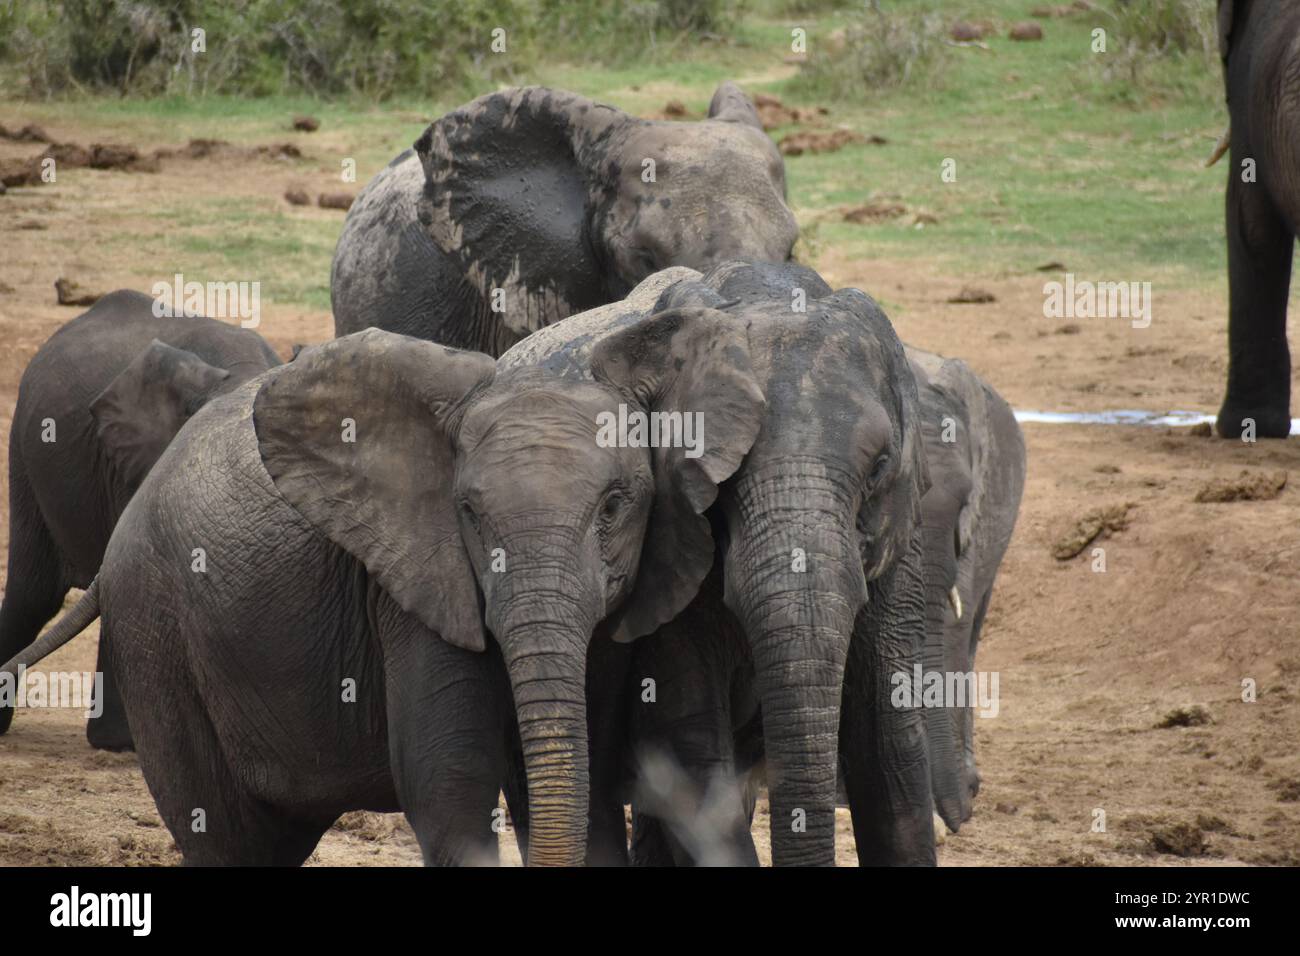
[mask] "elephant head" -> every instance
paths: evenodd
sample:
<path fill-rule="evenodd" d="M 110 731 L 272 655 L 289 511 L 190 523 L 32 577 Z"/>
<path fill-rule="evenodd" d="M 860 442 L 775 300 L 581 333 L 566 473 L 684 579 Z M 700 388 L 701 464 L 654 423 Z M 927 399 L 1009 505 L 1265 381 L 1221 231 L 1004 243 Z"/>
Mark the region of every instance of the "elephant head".
<path fill-rule="evenodd" d="M 1022 435 L 1010 407 L 962 362 L 909 348 L 906 352 L 917 381 L 921 402 L 926 453 L 932 484 L 921 503 L 925 545 L 926 615 L 925 670 L 949 675 L 973 675 L 974 658 L 994 579 L 1014 528 L 1025 476 L 1025 453 Z M 976 707 L 969 692 L 975 687 L 973 676 L 963 682 L 968 692 L 964 701 L 945 701 L 945 707 L 925 710 L 934 797 L 937 811 L 953 832 L 970 817 L 980 781 L 974 754 L 973 723 Z"/>
<path fill-rule="evenodd" d="M 505 293 L 501 317 L 518 338 L 570 314 L 622 298 L 640 279 L 675 264 L 703 269 L 730 257 L 786 261 L 798 232 L 787 202 L 783 161 L 747 97 L 730 82 L 718 87 L 706 120 L 698 122 L 646 121 L 574 94 L 538 87 L 511 89 L 484 96 L 434 122 L 414 145 L 427 178 L 418 216 L 436 246 L 457 260 L 462 272 L 486 300 L 495 289 Z"/>
<path fill-rule="evenodd" d="M 208 401 L 277 364 L 278 360 L 260 339 L 248 340 L 253 349 L 247 359 L 222 368 L 209 363 L 193 352 L 154 339 L 89 405 L 99 443 L 103 448 L 118 481 L 115 493 L 121 498 L 117 512 L 121 510 L 181 427 Z"/>
<path fill-rule="evenodd" d="M 681 311 L 664 327 L 663 352 L 595 379 L 569 377 L 546 368 L 497 368 L 488 357 L 372 329 L 306 351 L 262 387 L 254 404 L 254 417 L 265 467 L 284 497 L 333 542 L 362 562 L 372 579 L 435 635 L 465 649 L 484 650 L 487 627 L 502 649 L 514 695 L 527 772 L 530 864 L 580 864 L 586 849 L 588 781 L 585 663 L 593 630 L 605 618 L 616 631 L 651 629 L 676 614 L 690 600 L 712 561 L 712 542 L 701 513 L 741 460 L 759 427 L 764 399 L 752 377 L 742 336 L 704 310 Z M 604 440 L 600 429 L 619 413 L 676 413 L 715 402 L 734 412 L 712 432 L 698 459 Z M 637 586 L 638 571 L 672 583 L 655 591 Z"/>
<path fill-rule="evenodd" d="M 854 289 L 833 293 L 813 271 L 791 264 L 723 263 L 704 276 L 682 269 L 653 276 L 623 302 L 574 317 L 516 345 L 501 361 L 523 358 L 560 367 L 587 364 L 598 377 L 616 361 L 635 364 L 663 350 L 655 336 L 656 318 L 684 309 L 716 310 L 746 340 L 755 376 L 768 401 L 760 431 L 744 461 L 719 494 L 717 508 L 724 527 L 724 599 L 748 634 L 761 699 L 773 825 L 773 861 L 779 864 L 832 863 L 842 690 L 851 643 L 920 650 L 923 638 L 923 589 L 920 577 L 920 501 L 928 485 L 914 380 L 888 320 L 868 297 Z M 915 857 L 933 853 L 928 777 L 906 795 L 918 804 L 925 831 L 894 838 L 894 846 L 912 839 Z M 924 738 L 918 713 L 885 723 L 906 738 L 893 751 L 924 763 Z M 885 689 L 886 707 L 890 673 L 874 668 Z M 707 431 L 715 406 L 701 405 Z M 655 585 L 654 577 L 643 569 L 637 584 Z M 799 813 L 805 826 L 796 831 L 788 823 Z M 916 573 L 901 573 L 906 555 Z"/>

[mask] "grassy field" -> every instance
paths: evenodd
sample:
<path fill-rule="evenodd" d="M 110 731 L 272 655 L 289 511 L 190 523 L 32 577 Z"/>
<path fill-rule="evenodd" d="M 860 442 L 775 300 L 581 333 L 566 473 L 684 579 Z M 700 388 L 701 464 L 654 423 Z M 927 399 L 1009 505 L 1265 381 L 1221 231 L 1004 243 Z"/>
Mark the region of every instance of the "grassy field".
<path fill-rule="evenodd" d="M 633 65 L 619 67 L 556 62 L 531 69 L 520 80 L 572 89 L 640 114 L 654 113 L 674 98 L 702 114 L 718 81 L 736 79 L 750 92 L 772 92 L 794 106 L 827 106 L 829 123 L 886 138 L 886 145 L 850 145 L 836 152 L 787 159 L 791 200 L 805 232 L 801 256 L 814 262 L 827 246 L 849 259 L 921 256 L 966 272 L 1014 276 L 1055 260 L 1075 271 L 1194 285 L 1221 282 L 1224 270 L 1221 203 L 1224 168 L 1201 168 L 1225 121 L 1219 77 L 1198 58 L 1146 64 L 1138 86 L 1105 58 L 1119 56 L 1125 38 L 1110 34 L 1106 55 L 1091 52 L 1091 30 L 1115 26 L 1104 10 L 1044 21 L 1043 42 L 1012 43 L 1005 32 L 1035 5 L 1027 0 L 991 0 L 946 8 L 944 23 L 961 18 L 990 21 L 997 28 L 984 49 L 945 46 L 938 64 L 902 88 L 881 91 L 860 102 L 834 102 L 801 84 L 790 46 L 792 28 L 807 30 L 808 58 L 819 57 L 859 14 L 853 10 L 810 15 L 781 13 L 782 3 L 760 3 L 733 33 L 705 43 L 663 43 Z M 396 99 L 381 105 L 279 97 L 245 100 L 222 97 L 147 100 L 101 97 L 48 102 L 19 101 L 0 96 L 0 116 L 71 126 L 112 127 L 119 140 L 141 145 L 179 143 L 193 137 L 216 137 L 243 144 L 283 139 L 287 116 L 303 112 L 319 116 L 324 131 L 346 131 L 345 137 L 323 140 L 337 155 L 311 150 L 312 162 L 327 174 L 345 154 L 357 160 L 357 188 L 418 135 L 425 123 L 458 103 Z M 289 209 L 229 198 L 156 195 L 150 201 L 169 228 L 133 237 L 161 261 L 177 255 L 195 275 L 246 276 L 278 264 L 264 284 L 268 296 L 308 308 L 328 308 L 328 265 L 338 230 L 328 219 L 305 224 Z M 903 203 L 910 214 L 872 226 L 841 223 L 838 209 L 882 197 Z M 947 159 L 955 161 L 956 181 L 943 182 L 940 168 Z M 913 212 L 929 213 L 938 222 L 916 228 Z"/>

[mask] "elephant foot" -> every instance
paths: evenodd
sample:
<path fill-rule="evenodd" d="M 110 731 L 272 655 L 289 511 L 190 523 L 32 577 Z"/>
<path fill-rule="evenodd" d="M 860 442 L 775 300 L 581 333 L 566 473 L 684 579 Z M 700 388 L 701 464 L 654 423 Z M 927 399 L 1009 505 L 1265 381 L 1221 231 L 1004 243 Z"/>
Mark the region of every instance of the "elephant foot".
<path fill-rule="evenodd" d="M 88 720 L 86 736 L 91 748 L 113 752 L 134 751 L 134 744 L 129 728 L 124 725 L 108 723 L 100 719 Z"/>
<path fill-rule="evenodd" d="M 5 734 L 10 727 L 15 713 L 15 708 L 11 707 L 4 707 L 0 709 L 0 735 Z"/>
<path fill-rule="evenodd" d="M 1247 433 L 1247 421 L 1254 421 L 1254 433 L 1257 438 L 1285 438 L 1289 435 L 1291 426 L 1289 411 L 1286 407 L 1275 407 L 1239 405 L 1227 399 L 1218 414 L 1215 426 L 1216 431 L 1221 437 L 1241 440 Z"/>

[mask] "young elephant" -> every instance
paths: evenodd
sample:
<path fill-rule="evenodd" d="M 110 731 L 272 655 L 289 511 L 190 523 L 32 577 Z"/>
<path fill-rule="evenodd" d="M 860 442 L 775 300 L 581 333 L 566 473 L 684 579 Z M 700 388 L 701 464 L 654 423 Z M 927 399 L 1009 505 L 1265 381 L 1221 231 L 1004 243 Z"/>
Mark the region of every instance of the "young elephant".
<path fill-rule="evenodd" d="M 677 264 L 704 269 L 727 258 L 788 259 L 798 228 L 787 203 L 783 161 L 745 94 L 726 82 L 715 92 L 706 121 L 694 122 L 646 121 L 571 93 L 539 87 L 506 90 L 486 95 L 442 117 L 367 185 L 349 211 L 334 257 L 330 291 L 338 336 L 373 326 L 497 356 L 534 330 L 565 317 L 619 299 L 648 274 Z"/>
<path fill-rule="evenodd" d="M 1291 365 L 1286 332 L 1288 299 L 1294 246 L 1300 217 L 1300 187 L 1294 171 L 1300 166 L 1300 104 L 1294 80 L 1300 72 L 1300 4 L 1217 0 L 1219 46 L 1223 62 L 1230 130 L 1212 159 L 1216 161 L 1230 143 L 1231 153 L 1225 204 L 1230 296 L 1228 382 L 1215 427 L 1221 436 L 1241 438 L 1252 420 L 1258 437 L 1286 437 L 1290 430 Z M 1242 166 L 1249 161 L 1253 176 Z"/>
<path fill-rule="evenodd" d="M 160 460 L 120 520 L 96 582 L 65 620 L 9 669 L 47 651 L 99 609 L 146 782 L 187 863 L 301 863 L 340 812 L 358 808 L 405 811 L 429 864 L 496 859 L 492 814 L 504 775 L 512 690 L 527 779 L 530 864 L 578 864 L 585 858 L 589 800 L 585 663 L 594 627 L 654 626 L 681 610 L 708 567 L 675 560 L 672 541 L 738 465 L 758 429 L 763 401 L 748 366 L 744 338 L 698 309 L 675 314 L 674 333 L 657 359 L 592 380 L 573 380 L 540 368 L 496 370 L 492 359 L 373 329 L 304 351 L 296 360 L 204 408 Z M 651 459 L 647 450 L 601 444 L 597 427 L 633 394 L 643 415 L 719 403 L 735 411 L 729 428 L 719 426 L 700 458 Z M 637 570 L 660 577 L 680 575 L 682 593 L 633 594 Z"/>
<path fill-rule="evenodd" d="M 970 675 L 996 576 L 1014 529 L 1027 470 L 1023 437 L 1009 405 L 961 361 L 910 348 L 905 350 L 918 385 L 931 487 L 922 500 L 925 553 L 927 635 L 924 670 L 950 675 Z M 953 833 L 970 817 L 980 781 L 975 762 L 973 724 L 976 707 L 969 695 L 960 706 L 954 700 L 925 711 L 936 810 Z M 964 686 L 968 692 L 975 686 L 969 679 Z"/>
<path fill-rule="evenodd" d="M 7 660 L 29 645 L 60 607 L 69 587 L 86 588 L 97 572 L 112 530 L 133 493 L 180 428 L 204 403 L 280 363 L 274 352 L 257 333 L 204 317 L 155 317 L 152 297 L 122 289 L 103 297 L 89 311 L 60 328 L 34 355 L 22 378 L 10 436 L 9 470 L 10 522 L 8 574 L 0 616 L 0 660 Z M 102 658 L 97 668 L 104 673 L 104 713 L 87 724 L 91 744 L 112 750 L 130 746 L 130 737 L 115 693 L 111 670 Z M 0 706 L 0 734 L 9 728 L 14 710 Z"/>
<path fill-rule="evenodd" d="M 754 373 L 768 400 L 759 437 L 706 518 L 676 545 L 684 560 L 718 560 L 713 574 L 685 614 L 637 645 L 630 688 L 635 734 L 678 743 L 672 756 L 696 780 L 754 757 L 739 751 L 756 739 L 759 705 L 771 803 L 773 861 L 778 864 L 833 864 L 837 768 L 842 758 L 862 862 L 933 863 L 932 797 L 921 712 L 890 705 L 891 676 L 919 664 L 925 633 L 920 502 L 928 486 L 915 382 L 890 324 L 874 302 L 856 289 L 832 293 L 814 273 L 798 266 L 727 263 L 703 277 L 684 269 L 650 279 L 627 300 L 537 332 L 502 357 L 502 364 L 541 363 L 605 376 L 611 367 L 636 369 L 662 352 L 656 320 L 682 307 L 707 308 L 747 339 Z M 665 841 L 640 832 L 637 850 L 654 858 L 672 855 Z M 707 434 L 725 410 L 710 402 L 691 407 Z M 672 581 L 643 570 L 635 588 L 654 593 Z M 749 839 L 739 800 L 727 827 Z"/>

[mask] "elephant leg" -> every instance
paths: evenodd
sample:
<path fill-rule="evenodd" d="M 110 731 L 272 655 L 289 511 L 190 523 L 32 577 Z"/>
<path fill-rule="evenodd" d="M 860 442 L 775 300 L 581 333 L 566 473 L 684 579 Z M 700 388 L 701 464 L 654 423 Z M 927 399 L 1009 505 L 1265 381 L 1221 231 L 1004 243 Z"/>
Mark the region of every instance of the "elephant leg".
<path fill-rule="evenodd" d="M 509 706 L 504 664 L 494 643 L 481 654 L 459 648 L 433 637 L 411 617 L 393 608 L 385 612 L 382 628 L 390 763 L 399 802 L 419 841 L 425 865 L 497 865 L 499 857 L 495 810 L 505 767 L 503 722 Z"/>
<path fill-rule="evenodd" d="M 115 652 L 110 642 L 110 662 L 120 675 L 125 699 L 143 707 L 136 746 L 140 767 L 161 817 L 180 850 L 186 866 L 259 866 L 299 864 L 308 857 L 329 823 L 318 821 L 314 840 L 309 840 L 311 828 L 249 794 L 226 759 L 205 705 L 188 672 L 177 668 L 174 654 L 143 653 L 130 660 Z M 133 634 L 137 644 L 155 648 L 160 642 L 155 635 Z"/>
<path fill-rule="evenodd" d="M 1289 434 L 1290 362 L 1286 332 L 1287 307 L 1294 242 L 1293 232 L 1276 208 L 1263 182 L 1243 183 L 1238 167 L 1230 170 L 1226 201 L 1226 228 L 1228 248 L 1230 293 L 1228 381 L 1226 395 L 1215 425 L 1222 437 L 1242 438 L 1245 419 L 1253 419 L 1258 437 L 1285 437 Z M 1249 155 L 1233 146 L 1233 156 Z"/>
<path fill-rule="evenodd" d="M 69 588 L 62 560 L 45 524 L 25 474 L 15 457 L 19 453 L 11 441 L 10 498 L 10 530 L 7 575 L 3 599 L 0 603 L 0 664 L 9 659 L 31 644 L 46 623 L 58 613 Z M 8 730 L 14 715 L 14 707 L 0 707 L 0 735 Z"/>
<path fill-rule="evenodd" d="M 109 658 L 105 644 L 106 636 L 102 629 L 97 656 L 96 670 L 102 677 L 101 691 L 91 708 L 99 714 L 88 719 L 86 733 L 89 744 L 96 749 L 112 751 L 129 751 L 134 747 L 130 729 L 127 722 L 125 708 Z"/>
<path fill-rule="evenodd" d="M 588 866 L 626 866 L 628 862 L 628 844 L 623 792 L 625 742 L 627 737 L 627 712 L 624 691 L 633 648 L 609 639 L 596 639 L 589 644 L 586 680 L 587 684 L 590 786 L 588 845 L 586 862 Z"/>
<path fill-rule="evenodd" d="M 846 665 L 840 731 L 840 750 L 860 865 L 935 865 L 932 795 L 924 723 L 919 700 L 912 706 L 894 706 L 895 674 L 911 681 L 915 665 L 920 662 L 925 637 L 920 535 L 919 530 L 904 557 L 872 587 L 871 599 L 857 618 Z"/>

